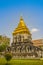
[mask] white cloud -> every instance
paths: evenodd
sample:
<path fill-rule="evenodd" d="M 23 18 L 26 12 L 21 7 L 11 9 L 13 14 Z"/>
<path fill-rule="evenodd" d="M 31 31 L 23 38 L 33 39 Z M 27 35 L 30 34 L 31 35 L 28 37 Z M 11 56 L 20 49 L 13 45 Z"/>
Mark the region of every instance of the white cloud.
<path fill-rule="evenodd" d="M 39 31 L 39 29 L 35 28 L 34 27 L 31 31 L 31 33 L 34 33 Z"/>

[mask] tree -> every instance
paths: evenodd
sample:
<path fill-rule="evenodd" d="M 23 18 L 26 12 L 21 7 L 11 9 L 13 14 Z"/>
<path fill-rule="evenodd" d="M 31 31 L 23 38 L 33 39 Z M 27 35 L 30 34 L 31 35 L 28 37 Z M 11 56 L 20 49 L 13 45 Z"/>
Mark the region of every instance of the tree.
<path fill-rule="evenodd" d="M 12 54 L 10 53 L 6 53 L 5 55 L 5 59 L 8 61 L 10 61 L 12 57 Z"/>
<path fill-rule="evenodd" d="M 5 51 L 8 46 L 9 46 L 10 42 L 10 38 L 9 38 L 6 36 L 4 36 L 0 35 L 0 52 L 1 52 Z"/>
<path fill-rule="evenodd" d="M 0 45 L 0 52 L 5 51 L 6 50 L 6 46 L 8 46 L 4 43 L 5 44 Z"/>
<path fill-rule="evenodd" d="M 9 65 L 8 61 L 10 61 L 12 57 L 12 54 L 10 53 L 6 53 L 5 56 L 5 58 L 7 61 L 6 65 Z"/>

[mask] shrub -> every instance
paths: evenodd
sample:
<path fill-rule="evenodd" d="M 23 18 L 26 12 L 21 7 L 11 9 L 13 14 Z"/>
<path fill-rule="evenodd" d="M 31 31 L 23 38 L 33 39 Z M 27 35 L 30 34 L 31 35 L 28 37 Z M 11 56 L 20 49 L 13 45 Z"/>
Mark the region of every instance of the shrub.
<path fill-rule="evenodd" d="M 5 55 L 5 59 L 8 61 L 10 61 L 12 57 L 12 54 L 10 53 L 6 53 Z"/>

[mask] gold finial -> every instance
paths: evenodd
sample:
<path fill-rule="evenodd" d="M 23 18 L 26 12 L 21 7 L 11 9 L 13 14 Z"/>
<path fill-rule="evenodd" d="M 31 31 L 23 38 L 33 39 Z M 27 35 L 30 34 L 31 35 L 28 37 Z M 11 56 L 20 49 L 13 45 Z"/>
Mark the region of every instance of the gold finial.
<path fill-rule="evenodd" d="M 20 20 L 23 20 L 22 16 L 21 15 Z"/>

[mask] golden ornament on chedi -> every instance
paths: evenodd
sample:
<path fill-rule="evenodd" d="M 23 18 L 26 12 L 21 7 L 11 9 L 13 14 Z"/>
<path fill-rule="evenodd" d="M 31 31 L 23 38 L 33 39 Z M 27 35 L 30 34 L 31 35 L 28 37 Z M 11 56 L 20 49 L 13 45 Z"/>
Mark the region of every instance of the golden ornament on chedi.
<path fill-rule="evenodd" d="M 24 34 L 25 33 L 31 35 L 30 31 L 29 30 L 24 22 L 23 18 L 21 17 L 20 16 L 20 21 L 17 27 L 13 32 L 13 35 L 17 34 L 21 33 L 19 34 Z"/>

